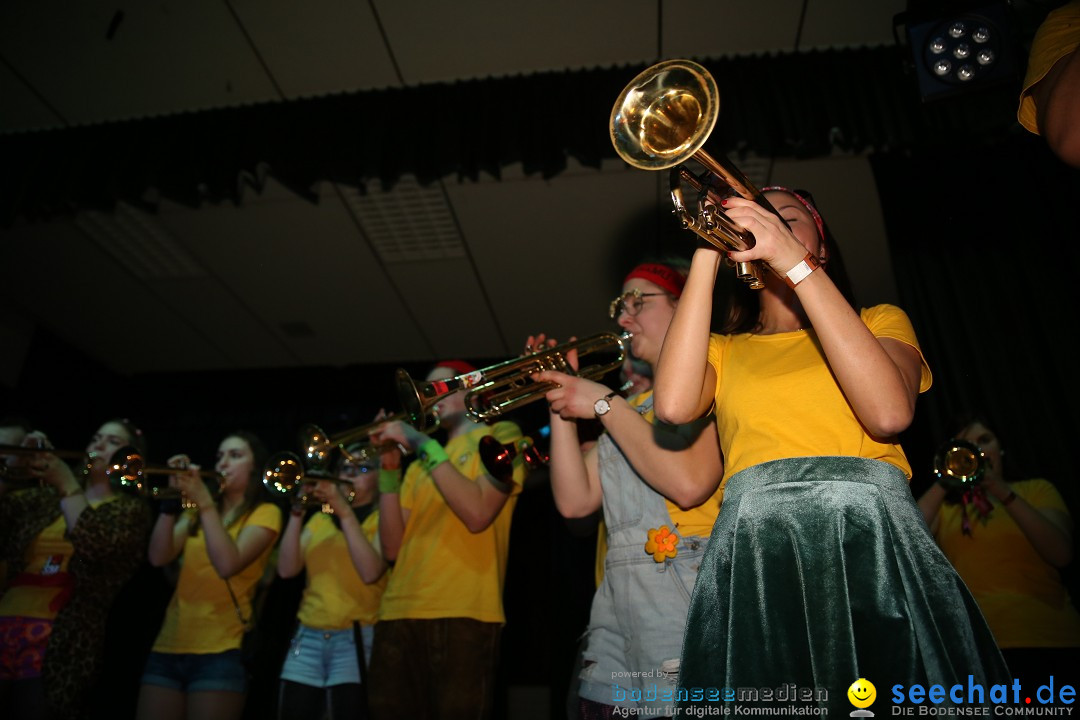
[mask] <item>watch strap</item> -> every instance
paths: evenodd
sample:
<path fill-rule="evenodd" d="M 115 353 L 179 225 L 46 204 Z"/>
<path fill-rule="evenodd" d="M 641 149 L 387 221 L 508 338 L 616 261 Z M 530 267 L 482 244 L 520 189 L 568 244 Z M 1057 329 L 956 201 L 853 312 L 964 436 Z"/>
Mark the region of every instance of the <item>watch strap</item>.
<path fill-rule="evenodd" d="M 784 275 L 783 278 L 787 285 L 792 289 L 803 280 L 816 270 L 821 267 L 821 263 L 813 253 L 807 252 L 804 258 Z"/>

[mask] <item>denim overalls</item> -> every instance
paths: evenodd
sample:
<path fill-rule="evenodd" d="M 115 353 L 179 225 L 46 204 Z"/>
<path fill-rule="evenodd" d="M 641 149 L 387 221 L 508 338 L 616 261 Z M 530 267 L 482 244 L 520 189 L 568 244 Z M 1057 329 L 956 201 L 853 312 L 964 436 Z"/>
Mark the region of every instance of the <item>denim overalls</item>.
<path fill-rule="evenodd" d="M 608 547 L 603 578 L 592 603 L 579 692 L 583 698 L 618 707 L 664 708 L 671 714 L 689 602 L 707 538 L 680 536 L 676 557 L 658 564 L 645 550 L 649 529 L 666 526 L 675 531 L 663 497 L 642 480 L 607 433 L 601 435 L 597 446 Z"/>

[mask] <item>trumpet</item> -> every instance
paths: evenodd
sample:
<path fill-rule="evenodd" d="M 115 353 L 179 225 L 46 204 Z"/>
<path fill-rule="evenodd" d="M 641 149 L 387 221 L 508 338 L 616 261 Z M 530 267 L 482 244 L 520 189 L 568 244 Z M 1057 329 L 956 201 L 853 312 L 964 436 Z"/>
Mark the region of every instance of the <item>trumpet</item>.
<path fill-rule="evenodd" d="M 194 507 L 179 488 L 166 485 L 154 485 L 148 482 L 146 478 L 151 475 L 173 475 L 185 472 L 189 472 L 189 468 L 147 465 L 141 453 L 134 446 L 126 446 L 116 451 L 106 465 L 105 474 L 114 485 L 127 490 L 133 491 L 139 496 L 154 500 L 181 498 L 184 508 Z M 224 477 L 216 471 L 198 470 L 197 474 L 206 481 L 217 480 L 216 485 L 207 482 L 212 497 L 216 500 L 223 490 Z"/>
<path fill-rule="evenodd" d="M 365 462 L 374 450 L 366 444 L 360 454 L 350 453 L 346 448 L 354 443 L 368 440 L 370 436 L 385 424 L 396 421 L 406 422 L 429 434 L 434 432 L 439 428 L 441 421 L 433 406 L 419 416 L 408 412 L 401 412 L 373 422 L 340 432 L 330 436 L 316 424 L 305 424 L 300 431 L 300 444 L 309 467 L 325 468 L 333 451 L 336 447 L 345 458 L 353 462 Z"/>
<path fill-rule="evenodd" d="M 674 212 L 683 226 L 723 251 L 740 251 L 753 248 L 756 242 L 753 234 L 739 227 L 720 210 L 722 199 L 736 195 L 752 201 L 780 217 L 774 208 L 740 170 L 723 157 L 716 159 L 701 149 L 714 128 L 719 112 L 719 93 L 714 79 L 703 66 L 688 60 L 668 60 L 649 67 L 630 81 L 616 100 L 610 116 L 609 131 L 615 150 L 632 167 L 649 170 L 670 169 L 669 178 Z M 760 261 L 735 263 L 737 276 L 754 289 L 764 288 L 764 264 Z M 687 211 L 682 189 L 684 183 L 697 193 L 697 212 Z M 695 176 L 681 165 L 692 158 L 706 168 L 702 176 Z"/>
<path fill-rule="evenodd" d="M 550 382 L 534 382 L 529 376 L 542 371 L 553 370 L 595 380 L 620 367 L 626 358 L 632 333 L 605 332 L 538 351 L 475 371 L 418 385 L 405 370 L 399 369 L 396 374 L 397 390 L 407 414 L 423 416 L 444 398 L 462 389 L 467 389 L 464 399 L 466 413 L 474 421 L 491 422 L 506 412 L 540 399 L 558 384 Z M 611 360 L 590 365 L 580 365 L 576 372 L 566 358 L 571 351 L 576 351 L 579 360 L 594 355 L 614 355 Z"/>
<path fill-rule="evenodd" d="M 979 484 L 987 468 L 987 460 L 984 453 L 977 445 L 959 438 L 952 438 L 940 446 L 935 453 L 933 460 L 933 472 L 935 477 L 947 490 L 966 490 Z"/>
<path fill-rule="evenodd" d="M 329 508 L 320 500 L 303 492 L 303 485 L 325 480 L 336 484 L 347 485 L 349 489 L 347 500 L 350 505 L 355 498 L 355 490 L 352 481 L 329 476 L 305 474 L 301 458 L 293 452 L 278 452 L 269 459 L 264 467 L 262 482 L 272 495 L 285 498 L 303 506 L 311 506 L 322 505 L 324 512 L 330 512 Z"/>
<path fill-rule="evenodd" d="M 59 450 L 42 447 L 34 447 L 19 445 L 0 444 L 0 457 L 13 458 L 24 457 L 39 454 L 50 454 L 62 459 L 83 460 L 88 467 L 98 455 L 94 452 Z M 28 474 L 28 468 L 23 465 L 14 465 L 3 462 L 0 466 L 0 480 L 9 487 L 20 489 L 39 486 L 39 479 Z"/>
<path fill-rule="evenodd" d="M 501 443 L 493 436 L 489 435 L 481 438 L 479 442 L 479 455 L 487 473 L 505 484 L 510 483 L 513 475 L 513 461 L 520 454 L 528 467 L 532 469 L 545 465 L 549 462 L 549 457 L 540 450 L 531 437 L 525 436 L 516 442 L 508 443 Z"/>

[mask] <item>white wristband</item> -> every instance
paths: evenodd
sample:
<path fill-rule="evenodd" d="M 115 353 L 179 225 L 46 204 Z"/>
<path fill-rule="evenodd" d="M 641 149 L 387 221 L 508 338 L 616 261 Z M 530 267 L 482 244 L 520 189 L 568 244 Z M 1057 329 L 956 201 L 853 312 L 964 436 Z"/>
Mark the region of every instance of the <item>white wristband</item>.
<path fill-rule="evenodd" d="M 785 274 L 783 278 L 789 287 L 793 289 L 799 283 L 820 267 L 820 263 L 817 257 L 808 251 L 806 255 L 801 261 Z"/>

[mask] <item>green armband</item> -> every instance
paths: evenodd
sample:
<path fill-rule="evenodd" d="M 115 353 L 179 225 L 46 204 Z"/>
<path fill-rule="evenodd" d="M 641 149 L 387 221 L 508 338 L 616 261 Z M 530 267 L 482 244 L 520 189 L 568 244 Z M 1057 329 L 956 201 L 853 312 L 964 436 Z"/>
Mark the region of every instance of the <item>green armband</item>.
<path fill-rule="evenodd" d="M 435 439 L 428 439 L 419 447 L 417 455 L 425 470 L 430 474 L 436 466 L 450 459 L 443 448 Z"/>
<path fill-rule="evenodd" d="M 389 494 L 399 494 L 402 483 L 402 471 L 400 467 L 396 469 L 380 469 L 378 477 L 378 488 L 380 493 Z"/>

